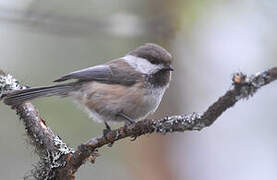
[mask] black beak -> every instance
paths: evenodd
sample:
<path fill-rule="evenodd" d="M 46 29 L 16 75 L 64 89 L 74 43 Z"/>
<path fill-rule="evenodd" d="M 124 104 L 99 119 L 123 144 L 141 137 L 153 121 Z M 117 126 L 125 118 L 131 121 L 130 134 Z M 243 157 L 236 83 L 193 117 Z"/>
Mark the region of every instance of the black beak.
<path fill-rule="evenodd" d="M 170 65 L 166 67 L 163 69 L 170 71 L 174 71 L 174 69 L 172 65 Z"/>

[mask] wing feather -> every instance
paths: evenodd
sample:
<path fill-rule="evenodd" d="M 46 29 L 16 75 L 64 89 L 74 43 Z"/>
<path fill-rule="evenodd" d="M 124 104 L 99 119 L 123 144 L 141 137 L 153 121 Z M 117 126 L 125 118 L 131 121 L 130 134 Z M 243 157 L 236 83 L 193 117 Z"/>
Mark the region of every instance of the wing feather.
<path fill-rule="evenodd" d="M 53 82 L 60 82 L 73 79 L 81 81 L 96 81 L 109 84 L 120 84 L 129 86 L 135 83 L 140 79 L 144 77 L 144 75 L 136 71 L 127 63 L 121 59 L 117 59 L 117 60 L 110 61 L 109 63 L 103 65 L 99 65 L 84 69 L 67 74 L 56 80 Z"/>
<path fill-rule="evenodd" d="M 107 81 L 111 79 L 112 77 L 112 71 L 108 65 L 100 65 L 92 67 L 72 72 L 63 76 L 60 78 L 54 81 L 55 82 L 60 82 L 65 81 L 70 79 L 87 80 L 103 81 Z"/>

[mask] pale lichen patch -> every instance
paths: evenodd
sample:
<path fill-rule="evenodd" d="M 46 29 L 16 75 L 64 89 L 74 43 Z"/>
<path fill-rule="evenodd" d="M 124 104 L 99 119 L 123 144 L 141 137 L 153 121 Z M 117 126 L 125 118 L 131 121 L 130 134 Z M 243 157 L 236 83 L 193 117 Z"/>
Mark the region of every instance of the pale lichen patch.
<path fill-rule="evenodd" d="M 12 90 L 17 90 L 27 88 L 25 87 L 20 85 L 18 81 L 9 74 L 5 74 L 7 75 L 0 75 L 0 94 L 4 94 L 2 93 Z"/>

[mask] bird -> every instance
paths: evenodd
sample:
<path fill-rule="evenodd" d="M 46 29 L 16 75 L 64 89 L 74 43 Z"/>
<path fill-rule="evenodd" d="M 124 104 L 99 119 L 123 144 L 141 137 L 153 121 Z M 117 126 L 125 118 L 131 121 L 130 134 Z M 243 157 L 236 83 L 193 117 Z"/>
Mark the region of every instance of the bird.
<path fill-rule="evenodd" d="M 124 56 L 107 62 L 107 63 L 94 66 L 69 73 L 54 81 L 56 84 L 48 86 L 34 87 L 18 90 L 9 91 L 3 94 L 4 103 L 11 106 L 16 106 L 28 101 L 41 97 L 57 96 L 64 97 L 72 97 L 85 108 L 91 118 L 99 122 L 104 122 L 107 131 L 111 131 L 110 122 L 119 122 L 132 123 L 141 120 L 154 113 L 158 107 L 166 90 L 169 86 L 173 69 L 172 64 L 172 56 L 165 48 L 153 43 L 146 43 L 130 51 Z"/>

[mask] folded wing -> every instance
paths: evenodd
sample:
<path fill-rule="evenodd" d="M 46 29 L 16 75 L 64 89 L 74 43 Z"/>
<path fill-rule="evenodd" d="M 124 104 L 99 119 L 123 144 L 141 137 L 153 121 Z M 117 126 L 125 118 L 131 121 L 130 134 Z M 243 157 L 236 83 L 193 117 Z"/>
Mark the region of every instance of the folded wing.
<path fill-rule="evenodd" d="M 143 77 L 143 74 L 136 72 L 128 65 L 123 61 L 119 59 L 120 60 L 115 60 L 108 64 L 100 65 L 76 71 L 69 73 L 54 81 L 55 82 L 60 82 L 68 80 L 89 81 L 96 81 L 110 84 L 114 84 L 131 85 L 138 81 L 139 79 Z"/>
<path fill-rule="evenodd" d="M 70 79 L 85 80 L 105 81 L 107 81 L 111 79 L 112 77 L 112 71 L 108 65 L 100 65 L 96 66 L 84 69 L 77 71 L 75 71 L 65 75 L 58 79 L 53 82 L 60 82 L 65 81 Z"/>

